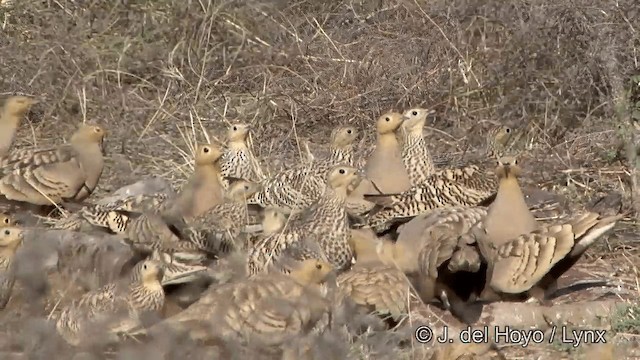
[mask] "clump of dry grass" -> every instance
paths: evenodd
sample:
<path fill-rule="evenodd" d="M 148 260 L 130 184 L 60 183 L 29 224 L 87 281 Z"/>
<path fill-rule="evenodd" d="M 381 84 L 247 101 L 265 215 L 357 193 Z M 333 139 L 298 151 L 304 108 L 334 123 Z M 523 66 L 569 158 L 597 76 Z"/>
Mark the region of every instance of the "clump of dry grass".
<path fill-rule="evenodd" d="M 631 114 L 640 93 L 631 80 L 639 75 L 640 5 L 634 0 L 607 1 L 577 0 L 568 3 L 546 0 L 501 2 L 493 0 L 377 1 L 224 1 L 132 0 L 123 2 L 83 1 L 18 1 L 0 9 L 0 49 L 0 87 L 5 94 L 21 92 L 46 100 L 31 111 L 31 121 L 20 130 L 17 146 L 61 142 L 79 121 L 95 121 L 107 124 L 111 132 L 106 144 L 110 154 L 99 192 L 104 193 L 151 175 L 163 176 L 178 185 L 189 171 L 194 143 L 222 140 L 226 123 L 235 118 L 254 124 L 257 156 L 284 164 L 299 156 L 301 137 L 323 142 L 336 124 L 352 123 L 370 135 L 371 122 L 382 111 L 421 105 L 436 107 L 437 119 L 430 124 L 432 145 L 436 152 L 471 153 L 484 142 L 483 132 L 490 124 L 505 123 L 523 131 L 532 183 L 549 187 L 577 201 L 616 189 L 627 193 L 633 181 L 626 162 L 618 163 L 622 138 L 631 138 L 620 114 Z M 637 272 L 635 245 L 628 245 L 626 262 Z"/>

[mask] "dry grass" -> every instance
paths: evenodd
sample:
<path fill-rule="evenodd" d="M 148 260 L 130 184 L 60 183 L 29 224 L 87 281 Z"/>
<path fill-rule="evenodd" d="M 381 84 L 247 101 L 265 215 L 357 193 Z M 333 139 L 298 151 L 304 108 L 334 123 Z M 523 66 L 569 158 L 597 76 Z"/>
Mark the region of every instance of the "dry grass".
<path fill-rule="evenodd" d="M 508 3 L 493 0 L 290 1 L 134 0 L 110 2 L 90 0 L 17 1 L 0 9 L 0 88 L 3 93 L 28 93 L 46 100 L 31 112 L 30 121 L 21 130 L 18 146 L 59 142 L 82 120 L 106 124 L 111 132 L 107 141 L 109 156 L 99 196 L 147 175 L 159 175 L 180 184 L 190 166 L 190 155 L 196 142 L 222 140 L 224 126 L 234 118 L 255 124 L 256 153 L 273 168 L 284 166 L 303 151 L 302 138 L 322 143 L 335 124 L 356 124 L 370 138 L 372 119 L 386 109 L 423 105 L 436 108 L 438 118 L 430 125 L 433 151 L 470 155 L 484 142 L 483 133 L 491 123 L 507 123 L 524 133 L 530 182 L 567 195 L 580 209 L 589 198 L 614 190 L 627 194 L 625 208 L 631 208 L 632 171 L 625 160 L 623 140 L 633 138 L 633 127 L 624 122 L 639 110 L 640 87 L 632 81 L 640 74 L 640 5 L 634 0 L 513 1 Z M 589 258 L 615 262 L 630 283 L 638 284 L 638 225 L 628 220 L 622 225 L 633 235 L 616 234 Z"/>

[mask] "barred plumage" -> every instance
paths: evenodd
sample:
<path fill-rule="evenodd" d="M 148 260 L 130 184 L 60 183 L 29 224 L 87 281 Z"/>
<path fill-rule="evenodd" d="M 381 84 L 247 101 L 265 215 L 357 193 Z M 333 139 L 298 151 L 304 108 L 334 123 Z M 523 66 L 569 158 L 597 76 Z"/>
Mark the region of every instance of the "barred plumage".
<path fill-rule="evenodd" d="M 144 312 L 159 312 L 163 306 L 165 295 L 160 282 L 163 275 L 163 265 L 156 260 L 144 260 L 135 266 L 128 278 L 107 285 L 97 290 L 85 294 L 62 311 L 56 323 L 56 328 L 65 340 L 73 345 L 77 345 L 92 335 L 98 335 L 91 331 L 98 327 L 104 327 L 108 335 L 127 331 L 140 325 L 140 315 Z"/>
<path fill-rule="evenodd" d="M 237 178 L 253 182 L 257 182 L 264 179 L 264 175 L 259 165 L 258 161 L 253 154 L 249 143 L 250 129 L 250 125 L 242 123 L 230 124 L 227 134 L 228 143 L 221 160 L 220 171 L 222 178 L 222 185 L 226 191 L 229 187 L 229 181 L 225 178 Z"/>
<path fill-rule="evenodd" d="M 344 126 L 336 129 L 332 132 L 331 147 L 331 153 L 328 157 L 315 160 L 310 164 L 302 164 L 296 167 L 278 173 L 262 182 L 262 189 L 248 200 L 249 203 L 259 205 L 263 207 L 274 206 L 290 210 L 300 210 L 309 206 L 323 194 L 326 183 L 326 175 L 330 168 L 339 164 L 353 164 L 353 146 L 358 134 L 356 128 L 349 126 Z"/>
<path fill-rule="evenodd" d="M 337 166 L 330 171 L 327 177 L 328 186 L 326 186 L 325 193 L 311 209 L 300 215 L 299 219 L 286 227 L 283 232 L 275 234 L 259 241 L 254 248 L 250 250 L 248 266 L 248 273 L 252 275 L 264 271 L 271 263 L 273 259 L 278 257 L 283 250 L 304 238 L 308 238 L 317 241 L 328 259 L 336 268 L 341 269 L 350 266 L 353 255 L 347 241 L 350 235 L 347 214 L 345 207 L 345 202 L 348 195 L 348 188 L 356 185 L 360 180 L 356 169 L 346 166 Z"/>

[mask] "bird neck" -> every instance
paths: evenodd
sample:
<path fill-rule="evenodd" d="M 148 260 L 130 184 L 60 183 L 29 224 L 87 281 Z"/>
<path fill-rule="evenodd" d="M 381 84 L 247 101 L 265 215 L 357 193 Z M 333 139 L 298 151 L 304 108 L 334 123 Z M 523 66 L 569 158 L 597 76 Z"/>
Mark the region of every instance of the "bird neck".
<path fill-rule="evenodd" d="M 309 272 L 296 269 L 295 270 L 291 270 L 288 276 L 290 276 L 294 281 L 303 286 L 310 286 L 316 283 L 314 278 L 313 277 Z"/>
<path fill-rule="evenodd" d="M 0 115 L 0 157 L 4 156 L 9 150 L 14 140 L 17 129 L 20 123 L 23 116 L 16 115 L 15 113 L 12 113 L 5 109 Z"/>
<path fill-rule="evenodd" d="M 0 114 L 0 124 L 5 124 L 14 127 L 18 127 L 21 121 L 24 116 L 25 112 L 21 111 L 18 112 L 14 111 L 10 111 L 8 108 L 4 108 Z"/>
<path fill-rule="evenodd" d="M 247 145 L 244 139 L 236 139 L 238 140 L 233 140 L 228 143 L 228 148 L 234 150 L 242 150 L 247 149 Z"/>
<path fill-rule="evenodd" d="M 220 171 L 220 167 L 218 162 L 214 162 L 216 163 L 196 164 L 193 177 L 197 179 L 210 180 L 215 183 L 219 183 Z"/>
<path fill-rule="evenodd" d="M 399 143 L 397 138 L 394 132 L 389 132 L 391 133 L 382 133 L 378 134 L 377 141 L 377 147 L 379 148 L 392 149 L 397 148 L 399 147 Z"/>
<path fill-rule="evenodd" d="M 339 186 L 333 189 L 331 186 L 327 186 L 325 190 L 325 194 L 324 198 L 326 202 L 345 203 L 348 196 L 347 186 Z"/>
<path fill-rule="evenodd" d="M 489 211 L 501 205 L 503 199 L 506 200 L 505 203 L 508 203 L 510 208 L 517 210 L 521 210 L 526 209 L 527 212 L 529 212 L 528 206 L 526 204 L 522 190 L 516 177 L 512 176 L 508 176 L 501 179 L 499 185 L 495 203 L 497 202 L 496 206 L 489 207 Z"/>
<path fill-rule="evenodd" d="M 160 282 L 155 278 L 153 279 L 144 279 L 142 283 L 145 289 L 149 290 L 150 291 L 154 291 L 162 290 L 163 288 Z"/>

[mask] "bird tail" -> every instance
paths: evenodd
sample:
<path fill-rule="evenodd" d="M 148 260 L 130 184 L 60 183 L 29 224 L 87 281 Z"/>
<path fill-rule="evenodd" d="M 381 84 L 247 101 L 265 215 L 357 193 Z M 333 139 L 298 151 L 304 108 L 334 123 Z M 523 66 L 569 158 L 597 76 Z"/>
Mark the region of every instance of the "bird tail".
<path fill-rule="evenodd" d="M 605 233 L 614 227 L 618 220 L 622 219 L 627 214 L 620 214 L 606 217 L 602 217 L 598 214 L 593 212 L 587 212 L 571 222 L 575 236 L 575 244 L 568 256 L 571 257 L 577 257 L 583 254 L 589 246 L 590 246 Z"/>

